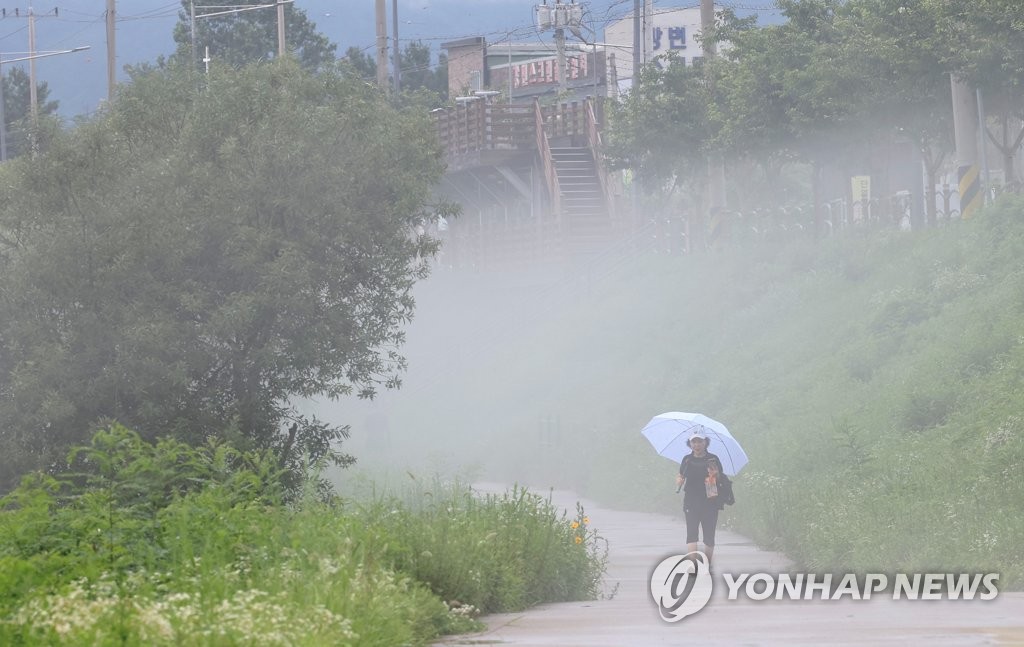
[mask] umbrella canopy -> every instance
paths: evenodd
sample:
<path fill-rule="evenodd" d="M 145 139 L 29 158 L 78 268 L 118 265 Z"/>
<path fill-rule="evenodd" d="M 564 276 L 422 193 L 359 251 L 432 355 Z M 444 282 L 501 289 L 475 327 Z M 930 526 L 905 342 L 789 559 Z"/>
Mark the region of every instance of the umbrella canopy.
<path fill-rule="evenodd" d="M 687 442 L 693 432 L 701 431 L 712 441 L 707 450 L 720 458 L 725 473 L 731 476 L 736 474 L 749 462 L 746 454 L 740 445 L 723 424 L 699 413 L 667 412 L 654 417 L 643 429 L 642 433 L 660 455 L 679 463 L 686 454 L 691 453 Z"/>

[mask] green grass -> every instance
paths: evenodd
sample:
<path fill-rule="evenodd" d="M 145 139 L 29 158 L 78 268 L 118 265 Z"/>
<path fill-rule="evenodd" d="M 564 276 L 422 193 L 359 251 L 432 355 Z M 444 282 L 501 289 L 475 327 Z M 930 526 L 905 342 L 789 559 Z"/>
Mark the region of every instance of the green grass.
<path fill-rule="evenodd" d="M 583 523 L 583 510 L 573 520 L 558 514 L 548 500 L 517 488 L 499 495 L 480 495 L 457 483 L 434 482 L 429 490 L 409 487 L 405 492 L 357 500 L 323 502 L 310 497 L 294 505 L 282 503 L 273 460 L 216 446 L 192 449 L 169 440 L 150 446 L 118 426 L 97 435 L 75 464 L 90 470 L 57 478 L 33 476 L 0 502 L 0 645 L 423 645 L 441 635 L 477 630 L 481 612 L 518 610 L 538 602 L 592 598 L 604 572 L 604 545 Z"/>

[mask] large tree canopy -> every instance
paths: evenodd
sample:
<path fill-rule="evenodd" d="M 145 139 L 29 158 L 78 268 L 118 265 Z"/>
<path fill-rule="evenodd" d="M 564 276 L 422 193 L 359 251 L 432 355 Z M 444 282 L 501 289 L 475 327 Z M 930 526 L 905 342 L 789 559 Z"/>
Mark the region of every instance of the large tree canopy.
<path fill-rule="evenodd" d="M 278 15 L 276 9 L 263 0 L 240 0 L 228 6 L 218 0 L 182 0 L 183 9 L 173 35 L 178 47 L 176 56 L 183 60 L 191 61 L 194 53 L 196 61 L 202 60 L 208 47 L 211 59 L 234 67 L 275 58 L 278 51 Z M 285 47 L 309 71 L 334 62 L 336 45 L 319 32 L 303 10 L 291 3 L 284 5 Z M 264 7 L 231 12 L 227 9 L 242 9 L 247 5 Z M 196 17 L 194 25 L 192 21 L 193 3 Z M 191 51 L 194 36 L 196 52 Z"/>
<path fill-rule="evenodd" d="M 291 468 L 304 458 L 343 457 L 331 451 L 344 432 L 298 416 L 288 401 L 294 396 L 372 396 L 376 388 L 396 386 L 404 361 L 398 352 L 413 306 L 409 288 L 427 271 L 423 261 L 435 244 L 410 234 L 444 168 L 426 109 L 396 109 L 363 80 L 331 70 L 311 75 L 289 59 L 237 71 L 212 71 L 198 90 L 195 75 L 179 66 L 137 73 L 103 113 L 56 137 L 48 152 L 3 166 L 0 205 L 0 473 L 5 477 L 61 459 L 65 447 L 83 440 L 97 420 L 116 419 L 150 437 L 171 433 L 192 443 L 231 433 L 243 446 L 276 449 Z"/>

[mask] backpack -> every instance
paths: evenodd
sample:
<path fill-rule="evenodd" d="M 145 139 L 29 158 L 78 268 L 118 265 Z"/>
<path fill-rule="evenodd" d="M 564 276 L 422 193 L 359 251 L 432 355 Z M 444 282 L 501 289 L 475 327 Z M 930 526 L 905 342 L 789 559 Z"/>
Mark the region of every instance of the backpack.
<path fill-rule="evenodd" d="M 735 500 L 732 481 L 723 473 L 719 474 L 718 489 L 720 502 L 726 505 L 733 505 Z"/>

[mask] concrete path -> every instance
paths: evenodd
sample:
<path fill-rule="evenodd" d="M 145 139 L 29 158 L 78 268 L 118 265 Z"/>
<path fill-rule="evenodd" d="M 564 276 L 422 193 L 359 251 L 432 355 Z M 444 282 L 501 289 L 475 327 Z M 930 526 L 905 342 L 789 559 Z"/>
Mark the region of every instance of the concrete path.
<path fill-rule="evenodd" d="M 540 647 L 633 647 L 691 645 L 789 646 L 796 645 L 933 645 L 937 646 L 1002 645 L 1024 646 L 1024 593 L 1001 592 L 994 600 L 893 600 L 891 594 L 866 600 L 782 600 L 752 601 L 741 594 L 737 600 L 729 600 L 724 574 L 790 572 L 791 564 L 783 555 L 758 549 L 752 542 L 735 533 L 719 530 L 714 566 L 712 599 L 704 609 L 673 624 L 662 620 L 650 595 L 650 576 L 656 565 L 669 555 L 685 553 L 683 520 L 665 515 L 609 510 L 583 499 L 582 503 L 599 534 L 608 540 L 610 548 L 605 600 L 541 605 L 520 613 L 499 614 L 482 617 L 488 628 L 482 633 L 449 637 L 436 645 L 448 647 L 471 645 L 505 645 Z M 553 501 L 574 515 L 576 498 L 570 493 L 555 491 Z"/>

